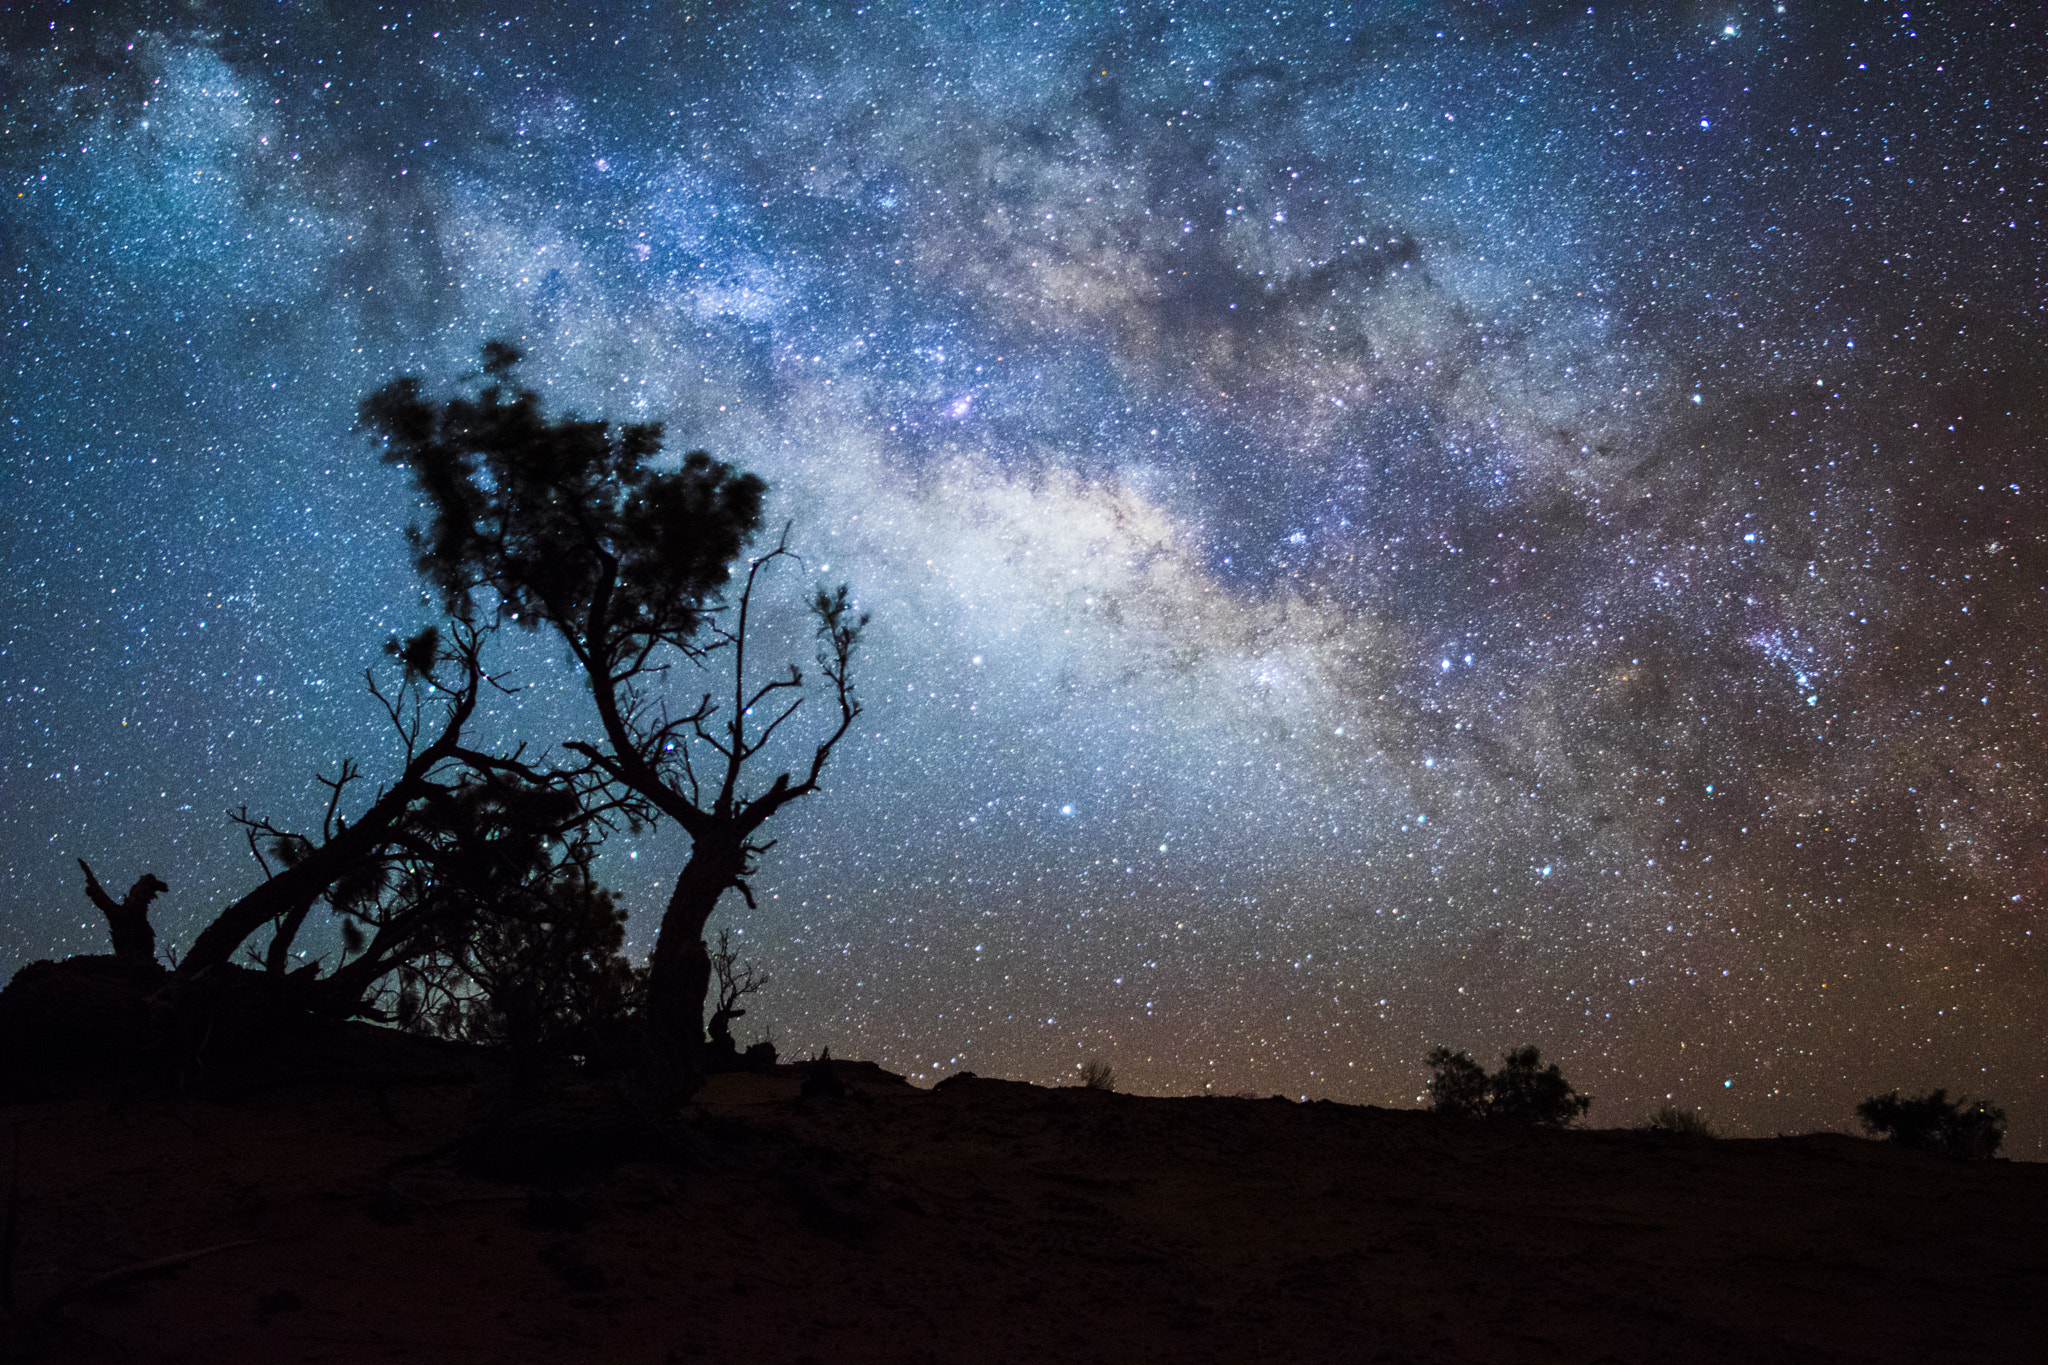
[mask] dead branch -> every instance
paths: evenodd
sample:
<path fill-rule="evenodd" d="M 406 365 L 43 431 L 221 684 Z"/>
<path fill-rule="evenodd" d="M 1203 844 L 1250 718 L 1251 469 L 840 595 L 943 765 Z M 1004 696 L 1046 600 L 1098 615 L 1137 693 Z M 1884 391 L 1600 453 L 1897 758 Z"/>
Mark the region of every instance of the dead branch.
<path fill-rule="evenodd" d="M 152 874 L 144 873 L 132 886 L 122 901 L 117 903 L 106 893 L 85 861 L 79 858 L 78 863 L 86 878 L 86 894 L 107 919 L 115 957 L 121 961 L 153 965 L 155 961 L 155 931 L 148 919 L 149 906 L 156 896 L 169 891 L 167 885 Z"/>

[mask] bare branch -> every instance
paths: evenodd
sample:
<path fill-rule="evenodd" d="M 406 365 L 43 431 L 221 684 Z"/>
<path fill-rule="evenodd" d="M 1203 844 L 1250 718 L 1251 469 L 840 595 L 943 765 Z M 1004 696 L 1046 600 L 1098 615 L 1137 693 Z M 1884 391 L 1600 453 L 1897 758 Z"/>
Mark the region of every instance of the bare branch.
<path fill-rule="evenodd" d="M 330 797 L 322 823 L 323 838 L 332 838 L 347 822 L 338 820 L 338 807 L 346 787 L 360 777 L 360 771 L 351 758 L 343 758 L 339 775 L 332 779 L 316 774 L 317 780 L 330 788 Z"/>
<path fill-rule="evenodd" d="M 744 756 L 749 757 L 766 747 L 772 734 L 802 706 L 804 698 L 799 697 L 762 729 L 758 737 L 747 749 Z"/>

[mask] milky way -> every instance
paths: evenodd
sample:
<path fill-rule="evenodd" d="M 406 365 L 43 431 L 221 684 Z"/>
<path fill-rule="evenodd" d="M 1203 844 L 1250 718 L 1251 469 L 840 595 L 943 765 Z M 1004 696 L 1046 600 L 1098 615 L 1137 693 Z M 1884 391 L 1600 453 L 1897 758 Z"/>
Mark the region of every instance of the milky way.
<path fill-rule="evenodd" d="M 317 770 L 392 754 L 361 677 L 387 638 L 429 620 L 403 541 L 414 494 L 353 427 L 358 399 L 400 372 L 445 391 L 501 335 L 555 408 L 643 421 L 764 475 L 808 567 L 781 587 L 845 579 L 875 620 L 858 680 L 867 712 L 816 796 L 781 820 L 755 908 L 720 913 L 775 981 L 747 1017 L 792 1053 L 828 1046 L 928 1080 L 960 1068 L 1050 1082 L 1100 1056 L 1127 1087 L 1415 1103 L 1428 1047 L 1541 1046 L 1617 1125 L 1678 1102 L 1735 1134 L 1846 1127 L 1861 1096 L 1941 1085 L 2006 1104 L 2018 1156 L 2048 1143 L 2040 647 L 2048 590 L 2042 491 L 2044 35 L 2026 8 L 1707 6 L 1673 17 L 1574 7 L 1230 14 L 1212 6 L 1071 16 L 1031 5 L 975 16 L 609 5 L 293 12 L 266 5 L 88 23 L 65 5 L 9 19 L 6 76 L 4 762 L 7 960 L 105 949 L 73 860 L 122 885 L 147 869 L 171 883 L 159 924 L 179 942 L 259 876 L 225 811 L 314 820 Z M 494 659 L 521 687 L 491 722 L 543 746 L 588 731 L 576 680 L 542 641 L 505 639 Z M 606 851 L 643 951 L 683 838 L 666 828 Z"/>

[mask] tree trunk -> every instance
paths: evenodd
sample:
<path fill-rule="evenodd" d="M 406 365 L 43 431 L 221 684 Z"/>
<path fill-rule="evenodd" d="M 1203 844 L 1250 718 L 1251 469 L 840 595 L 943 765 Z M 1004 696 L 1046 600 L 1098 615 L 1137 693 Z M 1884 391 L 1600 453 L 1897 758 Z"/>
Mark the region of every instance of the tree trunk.
<path fill-rule="evenodd" d="M 715 829 L 698 833 L 689 860 L 678 877 L 656 939 L 642 1012 L 644 1033 L 636 1086 L 648 1100 L 665 1103 L 686 1101 L 701 1086 L 705 1073 L 704 1005 L 713 971 L 702 933 L 724 890 L 736 884 L 745 869 L 744 835 L 737 830 Z"/>

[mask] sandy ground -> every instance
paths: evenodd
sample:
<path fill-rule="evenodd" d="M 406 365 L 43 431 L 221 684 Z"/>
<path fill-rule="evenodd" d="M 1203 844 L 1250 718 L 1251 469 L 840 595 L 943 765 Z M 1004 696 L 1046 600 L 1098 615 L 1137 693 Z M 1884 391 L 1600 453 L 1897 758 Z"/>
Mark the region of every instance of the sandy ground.
<path fill-rule="evenodd" d="M 868 1065 L 840 1063 L 847 1098 L 801 1100 L 798 1072 L 718 1078 L 688 1111 L 657 1124 L 638 1114 L 595 1139 L 587 1116 L 542 1116 L 490 1150 L 497 1179 L 448 1142 L 474 1126 L 488 1066 L 465 1052 L 407 1045 L 364 1065 L 359 1055 L 295 1084 L 254 1084 L 210 1098 L 135 1095 L 110 1084 L 0 1110 L 0 1143 L 19 1135 L 19 1192 L 1 1359 L 164 1362 L 562 1362 L 1492 1361 L 2048 1361 L 2048 1165 L 1950 1163 L 1839 1135 L 1731 1142 L 1625 1132 L 1500 1131 L 1412 1112 L 1270 1100 L 1137 1097 L 970 1079 L 923 1091 Z"/>

